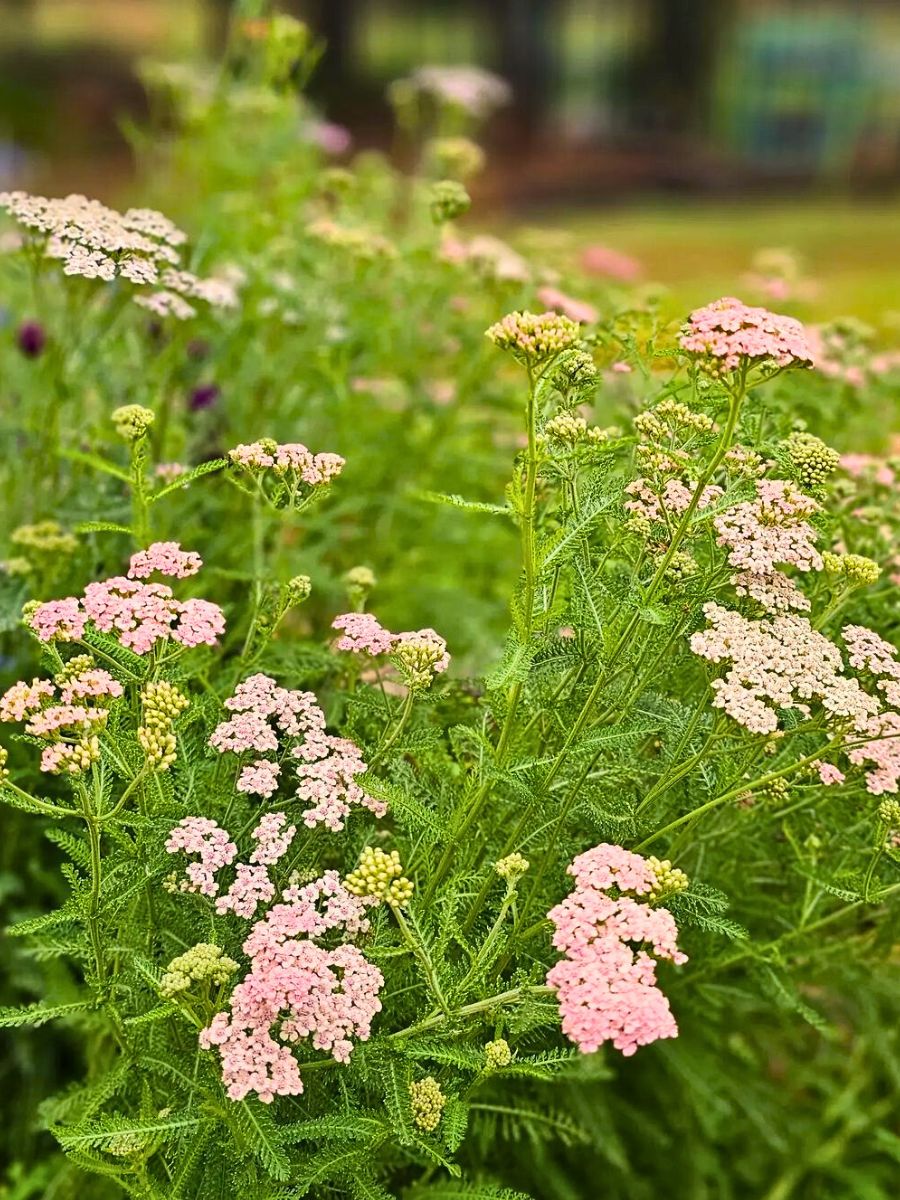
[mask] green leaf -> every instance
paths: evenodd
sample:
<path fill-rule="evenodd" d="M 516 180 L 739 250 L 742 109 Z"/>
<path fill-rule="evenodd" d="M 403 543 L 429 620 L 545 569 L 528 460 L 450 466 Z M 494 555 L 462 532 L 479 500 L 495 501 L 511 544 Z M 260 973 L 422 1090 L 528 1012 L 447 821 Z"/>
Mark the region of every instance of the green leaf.
<path fill-rule="evenodd" d="M 148 503 L 154 503 L 174 491 L 184 488 L 192 482 L 197 479 L 220 470 L 228 465 L 228 460 L 224 458 L 217 458 L 202 463 L 181 475 L 177 476 L 173 481 L 156 491 L 148 497 Z"/>
<path fill-rule="evenodd" d="M 101 1148 L 123 1137 L 131 1137 L 137 1140 L 145 1140 L 145 1144 L 158 1140 L 167 1140 L 166 1136 L 197 1127 L 203 1121 L 199 1115 L 184 1113 L 155 1117 L 128 1118 L 115 1115 L 100 1116 L 96 1121 L 73 1127 L 54 1126 L 51 1131 L 65 1150 L 80 1150 Z"/>
<path fill-rule="evenodd" d="M 121 533 L 131 536 L 133 531 L 130 527 L 111 522 L 101 521 L 88 521 L 78 523 L 75 527 L 76 533 L 111 532 Z"/>
<path fill-rule="evenodd" d="M 531 1196 L 523 1192 L 488 1183 L 472 1183 L 461 1181 L 448 1180 L 435 1182 L 414 1187 L 404 1195 L 404 1200 L 532 1200 Z"/>
<path fill-rule="evenodd" d="M 61 453 L 65 458 L 113 476 L 127 483 L 131 481 L 128 471 L 97 454 L 76 449 L 64 449 Z"/>
<path fill-rule="evenodd" d="M 512 513 L 509 506 L 467 500 L 457 494 L 448 494 L 425 490 L 415 490 L 412 494 L 417 498 L 430 503 L 462 509 L 468 511 L 511 517 Z"/>
<path fill-rule="evenodd" d="M 12 1028 L 26 1026 L 38 1027 L 52 1020 L 59 1019 L 90 1010 L 93 1006 L 93 1001 L 85 1000 L 55 1005 L 34 1004 L 23 1008 L 7 1007 L 0 1008 L 0 1028 Z"/>
<path fill-rule="evenodd" d="M 384 1138 L 388 1131 L 384 1121 L 373 1117 L 347 1115 L 316 1118 L 279 1127 L 278 1138 L 281 1143 L 287 1145 L 305 1140 L 344 1141 L 376 1141 Z"/>
<path fill-rule="evenodd" d="M 273 1119 L 257 1100 L 242 1100 L 235 1108 L 251 1143 L 251 1150 L 271 1176 L 280 1181 L 286 1180 L 290 1174 L 290 1161 L 279 1143 L 278 1129 Z"/>

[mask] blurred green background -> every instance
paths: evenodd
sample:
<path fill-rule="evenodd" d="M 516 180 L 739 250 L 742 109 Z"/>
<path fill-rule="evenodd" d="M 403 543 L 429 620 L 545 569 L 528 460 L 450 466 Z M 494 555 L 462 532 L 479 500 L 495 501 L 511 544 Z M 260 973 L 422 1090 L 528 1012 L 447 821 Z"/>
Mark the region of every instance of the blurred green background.
<path fill-rule="evenodd" d="M 391 124 L 384 92 L 388 81 L 424 63 L 478 63 L 509 78 L 515 100 L 490 123 L 490 166 L 475 195 L 481 219 L 504 233 L 522 224 L 562 227 L 578 242 L 601 241 L 640 258 L 649 277 L 668 286 L 682 307 L 732 289 L 761 246 L 795 250 L 819 285 L 804 315 L 823 319 L 849 312 L 874 322 L 899 305 L 900 5 L 882 0 L 818 3 L 734 0 L 364 0 L 287 0 L 279 6 L 305 18 L 329 46 L 312 89 L 326 115 L 351 129 L 356 147 L 390 146 Z M 143 58 L 190 61 L 216 56 L 232 9 L 229 0 L 0 0 L 0 184 L 56 193 L 74 189 L 111 199 L 128 186 L 133 164 L 120 122 L 141 119 L 147 102 L 134 69 Z"/>

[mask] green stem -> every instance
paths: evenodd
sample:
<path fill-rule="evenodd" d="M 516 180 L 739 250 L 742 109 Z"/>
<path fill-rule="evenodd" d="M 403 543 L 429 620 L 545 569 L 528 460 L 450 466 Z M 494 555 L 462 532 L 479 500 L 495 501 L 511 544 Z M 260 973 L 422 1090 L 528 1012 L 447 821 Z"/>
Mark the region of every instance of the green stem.
<path fill-rule="evenodd" d="M 408 923 L 399 906 L 388 899 L 388 903 L 395 918 L 402 937 L 404 941 L 422 965 L 429 987 L 444 1015 L 449 1016 L 450 1010 L 440 985 L 432 962 L 424 945 Z"/>

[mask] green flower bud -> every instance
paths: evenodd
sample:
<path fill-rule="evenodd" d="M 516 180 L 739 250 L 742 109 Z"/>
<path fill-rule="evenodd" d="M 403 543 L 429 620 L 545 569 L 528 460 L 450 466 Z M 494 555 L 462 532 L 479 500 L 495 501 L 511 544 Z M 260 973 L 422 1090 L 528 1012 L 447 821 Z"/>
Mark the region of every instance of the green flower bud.
<path fill-rule="evenodd" d="M 431 185 L 429 192 L 429 202 L 432 219 L 435 224 L 441 224 L 454 219 L 464 214 L 471 207 L 471 198 L 463 185 L 455 180 L 442 180 Z"/>
<path fill-rule="evenodd" d="M 129 442 L 135 442 L 144 437 L 155 421 L 155 413 L 151 410 L 138 404 L 132 404 L 119 407 L 112 412 L 111 418 L 120 437 Z"/>
<path fill-rule="evenodd" d="M 410 1101 L 414 1125 L 427 1132 L 433 1132 L 440 1123 L 447 1100 L 434 1076 L 427 1076 L 420 1080 L 410 1082 L 409 1087 Z"/>

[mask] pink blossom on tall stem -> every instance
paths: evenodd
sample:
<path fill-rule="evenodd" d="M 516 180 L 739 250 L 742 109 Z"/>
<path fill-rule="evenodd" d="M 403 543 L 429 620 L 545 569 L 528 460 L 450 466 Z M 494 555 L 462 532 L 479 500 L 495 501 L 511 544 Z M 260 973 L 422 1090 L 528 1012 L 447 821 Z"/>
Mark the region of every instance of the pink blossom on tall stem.
<path fill-rule="evenodd" d="M 334 645 L 337 650 L 353 653 L 365 653 L 374 657 L 390 652 L 396 640 L 396 635 L 385 629 L 372 613 L 347 613 L 335 617 L 331 627 L 342 632 L 342 636 L 336 639 Z"/>
<path fill-rule="evenodd" d="M 189 855 L 197 855 L 199 861 L 189 863 L 186 869 L 186 879 L 182 884 L 182 890 L 195 892 L 212 897 L 218 895 L 218 884 L 214 876 L 220 869 L 231 864 L 237 856 L 237 846 L 229 838 L 228 833 L 208 817 L 184 817 L 170 833 L 165 845 L 166 850 L 171 854 L 180 852 Z"/>
<path fill-rule="evenodd" d="M 129 566 L 128 576 L 133 579 L 145 579 L 155 572 L 162 575 L 182 579 L 196 574 L 202 568 L 202 560 L 198 554 L 192 551 L 184 551 L 178 542 L 153 542 L 148 548 L 132 555 Z"/>
<path fill-rule="evenodd" d="M 813 357 L 803 325 L 796 319 L 771 312 L 765 308 L 749 306 L 732 297 L 725 297 L 692 312 L 678 340 L 682 348 L 701 357 L 715 362 L 719 371 L 733 371 L 743 362 L 770 362 L 780 367 L 812 365 Z"/>
<path fill-rule="evenodd" d="M 547 983 L 557 991 L 563 1031 L 585 1053 L 594 1052 L 608 1040 L 627 1057 L 639 1047 L 659 1039 L 677 1036 L 678 1031 L 668 1001 L 656 983 L 656 963 L 647 950 L 632 947 L 648 945 L 655 955 L 681 965 L 688 959 L 677 947 L 677 925 L 666 908 L 653 908 L 625 893 L 647 894 L 655 884 L 655 872 L 647 859 L 606 842 L 577 857 L 567 870 L 577 879 L 574 891 L 547 915 L 556 927 L 552 944 L 566 955 L 547 973 Z"/>
<path fill-rule="evenodd" d="M 83 611 L 77 598 L 68 597 L 63 599 L 46 602 L 38 606 L 31 615 L 28 623 L 41 641 L 45 642 L 53 640 L 68 641 L 82 639 L 88 618 Z"/>

